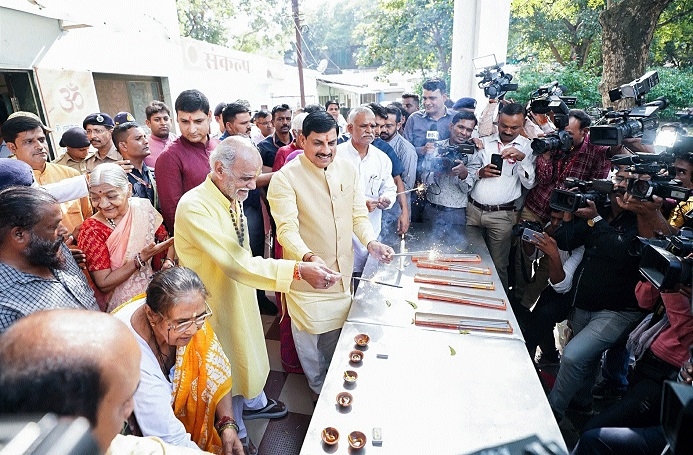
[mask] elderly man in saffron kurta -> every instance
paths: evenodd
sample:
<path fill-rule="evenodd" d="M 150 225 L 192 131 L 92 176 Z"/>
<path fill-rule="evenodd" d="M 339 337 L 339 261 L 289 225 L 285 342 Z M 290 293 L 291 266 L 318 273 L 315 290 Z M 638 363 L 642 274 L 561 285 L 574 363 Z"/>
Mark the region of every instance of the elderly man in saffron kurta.
<path fill-rule="evenodd" d="M 269 185 L 268 198 L 277 227 L 278 240 L 284 248 L 284 258 L 322 263 L 343 274 L 337 285 L 330 289 L 314 290 L 300 282 L 293 283 L 285 297 L 292 320 L 292 332 L 301 364 L 312 391 L 319 395 L 341 330 L 351 306 L 350 279 L 354 258 L 351 239 L 354 234 L 374 258 L 389 262 L 393 249 L 378 242 L 368 217 L 366 202 L 358 171 L 352 163 L 336 154 L 337 131 L 335 119 L 326 112 L 317 112 L 306 116 L 301 134 L 305 153 L 286 165 L 274 175 Z"/>
<path fill-rule="evenodd" d="M 178 204 L 175 217 L 176 251 L 182 264 L 194 270 L 202 279 L 211 295 L 208 303 L 215 313 L 210 321 L 231 364 L 233 381 L 233 401 L 235 418 L 240 426 L 239 437 L 249 446 L 243 419 L 274 418 L 284 416 L 287 411 L 283 403 L 267 399 L 263 390 L 270 369 L 255 289 L 262 289 L 288 292 L 293 280 L 304 280 L 313 287 L 328 288 L 339 280 L 339 274 L 321 264 L 254 257 L 250 250 L 246 221 L 242 211 L 242 202 L 253 188 L 263 163 L 257 150 L 236 137 L 230 137 L 223 141 L 210 155 L 211 173 L 203 183 L 183 195 Z"/>

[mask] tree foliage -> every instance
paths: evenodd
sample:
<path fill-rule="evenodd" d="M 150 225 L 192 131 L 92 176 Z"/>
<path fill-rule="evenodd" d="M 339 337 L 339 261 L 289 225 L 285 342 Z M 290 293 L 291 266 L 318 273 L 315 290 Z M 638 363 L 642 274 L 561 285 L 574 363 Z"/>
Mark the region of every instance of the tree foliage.
<path fill-rule="evenodd" d="M 378 0 L 368 11 L 364 22 L 356 28 L 357 35 L 363 38 L 364 47 L 359 54 L 358 61 L 364 65 L 379 65 L 384 73 L 399 71 L 403 73 L 419 73 L 423 76 L 449 74 L 451 63 L 452 37 L 454 0 Z"/>
<path fill-rule="evenodd" d="M 251 53 L 257 53 L 275 57 L 290 47 L 290 41 L 294 40 L 293 27 L 293 20 L 291 15 L 290 0 L 264 0 L 260 8 L 257 3 L 250 0 L 176 0 L 177 5 L 179 26 L 181 35 Z"/>
<path fill-rule="evenodd" d="M 510 32 L 509 37 L 509 61 L 524 62 L 528 61 L 549 62 L 565 65 L 569 62 L 576 62 L 578 68 L 586 67 L 600 69 L 603 63 L 601 54 L 602 28 L 599 22 L 599 15 L 608 7 L 615 8 L 624 1 L 588 0 L 556 0 L 552 2 L 541 0 L 513 0 L 511 4 Z M 693 65 L 693 46 L 691 38 L 693 34 L 693 0 L 676 0 L 670 2 L 661 15 L 657 23 L 649 51 L 648 65 L 686 66 Z M 637 36 L 644 36 L 644 30 L 635 29 L 630 32 Z M 634 2 L 643 6 L 648 12 L 651 2 Z M 637 8 L 626 2 L 628 9 Z"/>
<path fill-rule="evenodd" d="M 664 11 L 660 17 L 650 50 L 650 60 L 657 65 L 669 65 L 679 67 L 688 67 L 693 66 L 693 0 L 675 0 Z"/>
<path fill-rule="evenodd" d="M 303 33 L 305 51 L 304 61 L 308 67 L 312 64 L 317 65 L 321 59 L 326 58 L 334 68 L 353 68 L 357 67 L 356 56 L 363 45 L 362 37 L 355 33 L 358 24 L 364 21 L 366 12 L 371 6 L 372 0 L 339 0 L 325 3 L 313 9 L 308 9 L 308 4 L 302 9 L 305 15 Z"/>
<path fill-rule="evenodd" d="M 233 27 L 229 32 L 229 46 L 240 51 L 262 54 L 268 56 L 278 56 L 291 47 L 291 42 L 295 41 L 294 22 L 292 17 L 290 0 L 264 0 L 260 5 L 257 1 L 247 0 L 235 0 L 237 12 Z"/>
<path fill-rule="evenodd" d="M 566 87 L 566 95 L 577 97 L 576 108 L 582 109 L 601 105 L 601 96 L 598 91 L 600 76 L 594 72 L 584 67 L 579 68 L 575 62 L 569 62 L 566 66 L 531 63 L 526 63 L 521 65 L 519 70 L 516 74 L 519 86 L 517 91 L 509 93 L 505 96 L 525 105 L 529 100 L 531 94 L 540 86 L 555 81 Z"/>
<path fill-rule="evenodd" d="M 223 45 L 227 45 L 227 21 L 234 15 L 234 9 L 227 1 L 221 0 L 176 0 L 178 17 L 181 36 L 189 37 L 214 44 Z"/>
<path fill-rule="evenodd" d="M 511 59 L 522 61 L 534 57 L 541 61 L 552 61 L 563 65 L 574 62 L 578 68 L 588 65 L 597 65 L 600 58 L 600 42 L 601 32 L 598 20 L 599 13 L 603 10 L 605 5 L 603 0 L 557 0 L 550 2 L 539 0 L 514 0 L 511 4 L 511 13 L 509 37 L 509 55 Z"/>

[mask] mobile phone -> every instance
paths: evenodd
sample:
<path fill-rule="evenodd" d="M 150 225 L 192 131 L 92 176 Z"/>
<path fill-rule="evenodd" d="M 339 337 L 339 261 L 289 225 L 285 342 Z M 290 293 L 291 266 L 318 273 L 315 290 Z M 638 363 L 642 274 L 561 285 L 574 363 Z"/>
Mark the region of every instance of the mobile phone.
<path fill-rule="evenodd" d="M 534 236 L 535 234 L 539 234 L 541 233 L 528 228 L 524 228 L 521 238 L 522 238 L 522 240 L 532 244 L 536 243 L 536 240 Z"/>
<path fill-rule="evenodd" d="M 503 163 L 503 159 L 502 155 L 498 154 L 492 154 L 491 157 L 491 164 L 494 164 L 499 171 L 502 171 Z"/>

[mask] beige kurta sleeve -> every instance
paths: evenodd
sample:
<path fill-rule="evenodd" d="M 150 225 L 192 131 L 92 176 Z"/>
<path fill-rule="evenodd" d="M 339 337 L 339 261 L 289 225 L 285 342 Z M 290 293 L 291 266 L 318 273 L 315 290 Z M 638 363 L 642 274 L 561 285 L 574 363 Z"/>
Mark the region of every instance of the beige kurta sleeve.
<path fill-rule="evenodd" d="M 267 197 L 271 208 L 271 212 L 277 228 L 277 240 L 288 253 L 288 257 L 294 257 L 301 258 L 311 251 L 302 238 L 299 231 L 298 208 L 296 191 L 284 173 L 276 172 L 269 184 Z"/>

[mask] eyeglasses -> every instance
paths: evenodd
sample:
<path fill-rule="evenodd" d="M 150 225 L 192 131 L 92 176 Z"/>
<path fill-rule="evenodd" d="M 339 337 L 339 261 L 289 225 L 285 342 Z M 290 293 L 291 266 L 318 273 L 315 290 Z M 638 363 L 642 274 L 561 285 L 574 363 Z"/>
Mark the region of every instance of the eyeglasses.
<path fill-rule="evenodd" d="M 195 324 L 199 330 L 205 322 L 207 320 L 214 314 L 206 301 L 205 303 L 206 309 L 205 313 L 186 321 L 177 324 L 169 323 L 168 330 L 172 330 L 177 333 L 182 333 L 186 331 L 194 324 Z M 162 315 L 165 319 L 167 318 Z"/>
<path fill-rule="evenodd" d="M 373 196 L 378 194 L 380 187 L 380 183 L 381 179 L 378 178 L 378 175 L 374 174 L 372 175 L 371 175 L 366 185 L 368 193 L 369 192 Z"/>

